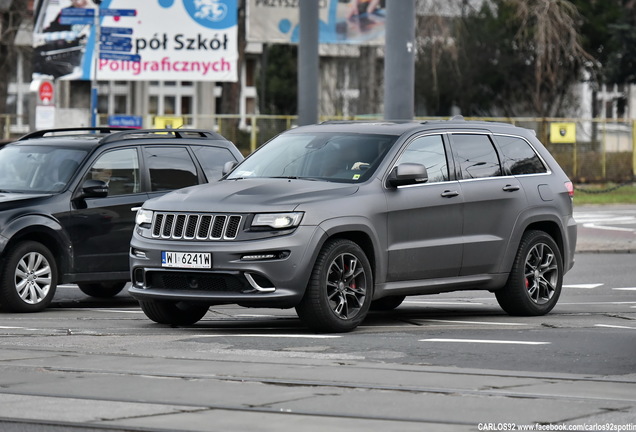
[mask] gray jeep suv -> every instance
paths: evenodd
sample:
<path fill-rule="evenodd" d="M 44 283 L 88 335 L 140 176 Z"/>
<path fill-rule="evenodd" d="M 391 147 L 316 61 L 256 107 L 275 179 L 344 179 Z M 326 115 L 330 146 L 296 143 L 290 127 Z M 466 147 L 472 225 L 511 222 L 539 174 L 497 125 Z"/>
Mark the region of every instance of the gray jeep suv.
<path fill-rule="evenodd" d="M 130 250 L 132 285 L 128 292 L 138 299 L 145 314 L 156 323 L 186 325 L 200 321 L 211 305 L 237 304 L 249 307 L 295 308 L 302 321 L 315 331 L 340 332 L 353 330 L 370 311 L 396 308 L 406 296 L 461 290 L 486 290 L 494 292 L 501 307 L 512 315 L 543 315 L 557 304 L 564 274 L 573 266 L 577 227 L 572 214 L 573 185 L 533 132 L 506 124 L 458 120 L 425 122 L 330 122 L 286 131 L 259 148 L 217 183 L 183 189 L 146 202 L 138 212 Z"/>

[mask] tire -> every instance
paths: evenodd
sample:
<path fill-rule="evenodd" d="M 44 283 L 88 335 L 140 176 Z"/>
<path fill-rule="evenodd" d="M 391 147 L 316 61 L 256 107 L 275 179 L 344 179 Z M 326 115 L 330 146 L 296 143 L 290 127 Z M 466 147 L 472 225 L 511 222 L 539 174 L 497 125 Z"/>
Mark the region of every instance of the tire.
<path fill-rule="evenodd" d="M 562 289 L 563 271 L 563 262 L 560 250 L 552 237 L 542 231 L 528 231 L 523 236 L 512 267 L 506 286 L 494 292 L 498 302 L 504 311 L 511 315 L 522 316 L 537 316 L 544 315 L 551 311 L 557 303 Z"/>
<path fill-rule="evenodd" d="M 0 279 L 0 306 L 3 310 L 11 312 L 40 312 L 49 306 L 55 294 L 57 283 L 57 267 L 53 254 L 43 244 L 33 241 L 27 241 L 17 244 L 9 250 L 2 264 Z"/>
<path fill-rule="evenodd" d="M 398 307 L 404 300 L 406 296 L 395 295 L 397 296 L 389 296 L 378 299 L 371 302 L 370 309 L 374 311 L 389 311 L 394 309 Z"/>
<path fill-rule="evenodd" d="M 79 289 L 85 294 L 89 296 L 100 298 L 110 298 L 115 296 L 122 291 L 126 284 L 126 282 L 109 282 L 107 283 L 78 283 Z"/>
<path fill-rule="evenodd" d="M 204 305 L 180 302 L 160 301 L 139 301 L 141 308 L 148 318 L 155 322 L 160 324 L 177 325 L 190 325 L 199 321 L 207 312 L 210 306 Z"/>
<path fill-rule="evenodd" d="M 347 332 L 356 328 L 364 319 L 368 312 L 373 294 L 373 277 L 370 264 L 366 256 L 360 247 L 352 241 L 341 239 L 327 241 L 321 250 L 315 264 L 304 296 L 296 310 L 300 318 L 306 326 L 315 331 L 322 332 Z"/>

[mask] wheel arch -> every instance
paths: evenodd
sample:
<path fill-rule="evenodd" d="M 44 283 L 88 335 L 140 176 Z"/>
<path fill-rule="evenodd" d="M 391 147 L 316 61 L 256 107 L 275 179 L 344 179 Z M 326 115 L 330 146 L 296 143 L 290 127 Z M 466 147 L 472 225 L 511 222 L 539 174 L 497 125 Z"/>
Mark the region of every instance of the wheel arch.
<path fill-rule="evenodd" d="M 70 240 L 59 223 L 53 219 L 40 216 L 26 216 L 14 220 L 3 230 L 3 234 L 8 240 L 2 252 L 2 259 L 4 260 L 6 252 L 21 242 L 31 240 L 42 244 L 49 249 L 55 258 L 57 268 L 58 278 L 57 283 L 63 283 L 63 276 L 71 266 L 69 258 L 69 251 L 73 249 Z"/>
<path fill-rule="evenodd" d="M 504 272 L 510 272 L 518 249 L 521 243 L 524 234 L 529 231 L 535 230 L 544 232 L 553 238 L 559 249 L 564 265 L 567 259 L 566 254 L 563 230 L 557 217 L 550 217 L 544 218 L 535 217 L 531 217 L 526 220 L 524 228 L 516 231 L 516 235 L 510 240 L 501 271 Z"/>
<path fill-rule="evenodd" d="M 316 249 L 312 262 L 315 263 L 319 252 L 327 241 L 340 238 L 349 240 L 357 244 L 364 252 L 370 264 L 374 281 L 377 285 L 377 274 L 383 274 L 383 262 L 379 254 L 379 241 L 375 233 L 368 224 L 361 221 L 356 221 L 337 219 L 333 219 L 326 222 L 322 227 L 325 233 L 324 237 Z"/>

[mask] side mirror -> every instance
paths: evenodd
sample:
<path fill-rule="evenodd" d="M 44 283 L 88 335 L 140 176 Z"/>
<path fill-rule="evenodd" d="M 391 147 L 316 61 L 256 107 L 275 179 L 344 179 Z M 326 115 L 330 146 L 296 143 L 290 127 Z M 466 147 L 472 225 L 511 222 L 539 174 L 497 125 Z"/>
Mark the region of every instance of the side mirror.
<path fill-rule="evenodd" d="M 225 163 L 223 167 L 222 174 L 224 176 L 234 169 L 238 164 L 238 162 L 234 161 L 229 161 Z"/>
<path fill-rule="evenodd" d="M 428 181 L 428 176 L 426 167 L 424 165 L 413 163 L 403 163 L 394 168 L 389 175 L 387 181 L 390 186 L 396 187 L 400 186 L 424 183 Z"/>
<path fill-rule="evenodd" d="M 82 185 L 78 198 L 102 198 L 108 196 L 109 188 L 107 183 L 103 181 L 99 180 L 86 180 Z"/>

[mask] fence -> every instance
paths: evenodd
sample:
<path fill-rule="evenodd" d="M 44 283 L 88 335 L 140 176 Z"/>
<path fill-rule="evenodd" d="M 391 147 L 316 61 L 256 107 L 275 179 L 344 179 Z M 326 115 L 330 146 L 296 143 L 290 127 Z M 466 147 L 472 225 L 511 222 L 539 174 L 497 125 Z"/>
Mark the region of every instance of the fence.
<path fill-rule="evenodd" d="M 608 182 L 622 183 L 632 181 L 636 178 L 636 153 L 635 149 L 636 131 L 636 120 L 632 119 L 613 120 L 607 119 L 542 118 L 465 118 L 469 120 L 479 120 L 503 122 L 534 130 L 539 138 L 558 161 L 574 182 L 581 183 Z M 254 115 L 250 116 L 228 115 L 215 115 L 213 116 L 181 116 L 180 120 L 187 129 L 193 127 L 215 130 L 235 143 L 244 154 L 249 154 L 260 145 L 279 133 L 296 126 L 297 116 Z M 13 139 L 22 133 L 16 133 L 14 125 L 18 124 L 16 116 L 0 115 L 0 141 Z M 563 143 L 550 134 L 551 126 L 555 123 L 566 124 L 573 127 L 576 131 L 572 142 Z M 381 116 L 345 117 L 321 118 L 321 121 L 330 120 L 381 120 Z M 144 120 L 144 127 L 153 127 L 156 119 L 152 116 L 147 116 Z M 99 123 L 107 126 L 109 116 L 99 115 Z M 417 121 L 442 120 L 446 118 L 417 117 Z"/>

